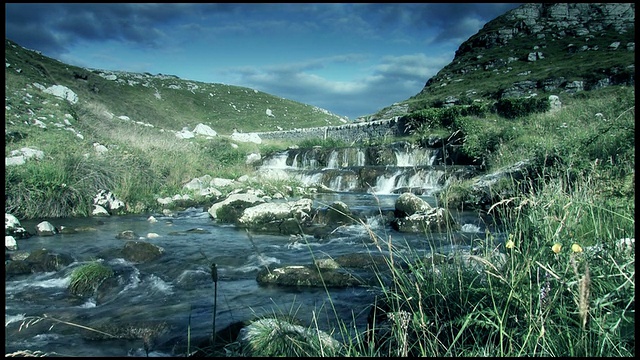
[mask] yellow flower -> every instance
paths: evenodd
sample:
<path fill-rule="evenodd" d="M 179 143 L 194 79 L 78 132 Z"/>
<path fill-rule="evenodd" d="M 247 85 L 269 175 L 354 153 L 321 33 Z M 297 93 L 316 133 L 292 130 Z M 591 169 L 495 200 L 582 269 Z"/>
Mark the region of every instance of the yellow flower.
<path fill-rule="evenodd" d="M 561 251 L 562 245 L 559 243 L 555 243 L 552 247 L 552 251 L 557 254 Z"/>
<path fill-rule="evenodd" d="M 576 253 L 579 253 L 583 251 L 582 247 L 579 244 L 575 243 L 571 246 L 572 251 Z"/>
<path fill-rule="evenodd" d="M 515 244 L 513 240 L 509 240 L 505 245 L 506 248 L 509 249 L 514 248 Z"/>

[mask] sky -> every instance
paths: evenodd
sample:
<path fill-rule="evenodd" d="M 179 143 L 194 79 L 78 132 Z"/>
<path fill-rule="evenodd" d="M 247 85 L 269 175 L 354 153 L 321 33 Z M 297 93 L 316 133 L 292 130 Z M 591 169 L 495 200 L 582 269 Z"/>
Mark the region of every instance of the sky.
<path fill-rule="evenodd" d="M 316 3 L 219 3 L 197 4 L 171 3 L 44 3 L 6 3 L 6 37 L 26 48 L 41 51 L 44 55 L 72 65 L 96 69 L 174 75 L 186 80 L 242 86 L 325 109 L 335 114 L 353 119 L 368 115 L 419 93 L 430 78 L 452 61 L 460 44 L 476 33 L 489 21 L 520 5 L 516 3 Z"/>

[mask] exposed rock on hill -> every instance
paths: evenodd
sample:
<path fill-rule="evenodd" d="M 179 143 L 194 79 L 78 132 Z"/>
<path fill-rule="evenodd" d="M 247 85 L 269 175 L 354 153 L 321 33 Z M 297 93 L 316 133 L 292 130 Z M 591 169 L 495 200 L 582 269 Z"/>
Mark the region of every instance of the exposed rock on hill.
<path fill-rule="evenodd" d="M 419 109 L 469 103 L 474 100 L 493 100 L 502 98 L 569 93 L 592 90 L 611 85 L 633 85 L 635 70 L 635 3 L 527 3 L 489 22 L 477 33 L 460 45 L 452 62 L 427 81 L 420 93 L 405 101 L 383 109 L 375 117 L 399 115 Z"/>

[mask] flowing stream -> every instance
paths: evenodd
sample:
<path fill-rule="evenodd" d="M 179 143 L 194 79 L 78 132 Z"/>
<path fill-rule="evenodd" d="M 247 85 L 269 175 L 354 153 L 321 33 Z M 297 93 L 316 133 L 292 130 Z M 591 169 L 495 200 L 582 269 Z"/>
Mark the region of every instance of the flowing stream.
<path fill-rule="evenodd" d="M 95 339 L 94 333 L 78 326 L 103 329 L 107 326 L 129 326 L 133 328 L 161 324 L 165 330 L 155 339 L 149 356 L 185 356 L 188 334 L 194 343 L 211 335 L 213 324 L 214 286 L 210 271 L 211 262 L 217 264 L 218 274 L 215 328 L 219 331 L 232 323 L 270 314 L 289 314 L 325 330 L 337 329 L 337 318 L 355 331 L 364 329 L 369 308 L 375 296 L 375 289 L 364 287 L 334 288 L 329 289 L 300 287 L 260 286 L 256 280 L 256 273 L 265 265 L 311 265 L 315 259 L 356 253 L 387 252 L 389 242 L 400 249 L 409 247 L 418 252 L 429 252 L 431 245 L 452 246 L 445 234 L 435 234 L 427 241 L 424 234 L 403 234 L 395 232 L 381 220 L 380 212 L 393 210 L 397 195 L 337 193 L 317 195 L 314 200 L 318 208 L 336 201 L 344 201 L 355 214 L 366 214 L 367 223 L 338 228 L 329 239 L 320 240 L 310 236 L 299 237 L 252 234 L 233 226 L 216 223 L 204 209 L 188 209 L 171 217 L 155 216 L 159 222 L 152 223 L 147 220 L 149 215 L 54 219 L 48 220 L 55 225 L 90 229 L 73 234 L 60 234 L 48 237 L 35 236 L 18 242 L 20 250 L 32 251 L 41 248 L 71 255 L 76 261 L 59 271 L 12 277 L 6 280 L 5 329 L 5 353 L 27 350 L 73 356 L 146 356 L 142 339 Z M 72 270 L 85 263 L 100 258 L 114 270 L 118 283 L 116 291 L 97 302 L 95 298 L 76 298 L 67 291 Z M 163 248 L 166 252 L 157 260 L 140 264 L 128 262 L 121 258 L 99 256 L 124 246 L 125 240 L 116 239 L 116 234 L 130 229 L 141 236 L 154 233 L 160 237 L 144 239 Z M 460 222 L 468 232 L 485 233 L 485 224 L 474 214 L 457 214 Z M 32 230 L 37 221 L 23 221 L 22 226 Z M 376 234 L 377 242 L 372 239 L 369 230 Z M 434 198 L 424 197 L 433 205 Z"/>
<path fill-rule="evenodd" d="M 387 214 L 395 209 L 395 202 L 400 193 L 412 190 L 433 206 L 438 206 L 432 193 L 441 187 L 447 169 L 436 163 L 436 150 L 410 147 L 398 142 L 387 149 L 346 148 L 323 151 L 317 148 L 282 151 L 263 161 L 257 173 L 272 177 L 294 178 L 307 185 L 321 184 L 337 192 L 314 195 L 314 208 L 324 208 L 336 201 L 344 202 L 353 214 L 367 222 L 337 228 L 330 236 L 320 239 L 310 236 L 284 236 L 248 233 L 234 226 L 215 222 L 205 209 L 188 209 L 170 217 L 152 214 L 103 218 L 49 219 L 52 225 L 86 229 L 77 233 L 18 240 L 19 250 L 31 251 L 43 248 L 72 256 L 75 261 L 60 271 L 10 277 L 6 279 L 5 332 L 6 353 L 28 350 L 72 356 L 145 356 L 150 348 L 149 356 L 183 356 L 202 340 L 234 323 L 268 315 L 291 315 L 310 326 L 331 332 L 339 339 L 365 329 L 368 313 L 378 291 L 375 287 L 322 288 L 304 287 L 260 286 L 256 280 L 257 272 L 266 266 L 311 265 L 318 259 L 354 254 L 388 254 L 390 249 L 421 254 L 435 250 L 446 253 L 453 247 L 468 247 L 473 236 L 484 238 L 487 222 L 475 213 L 452 213 L 463 229 L 457 234 L 416 234 L 398 233 L 389 226 Z M 89 298 L 73 297 L 67 289 L 73 269 L 94 260 L 103 261 L 114 270 L 117 283 L 115 290 Z M 126 241 L 115 237 L 127 229 L 165 250 L 161 258 L 145 263 L 131 263 L 118 256 Z M 108 338 L 87 328 L 107 332 L 112 328 L 130 329 L 130 336 L 118 339 Z M 154 328 L 153 342 L 145 347 L 140 334 Z M 37 223 L 46 219 L 21 222 L 31 232 Z M 218 282 L 212 282 L 211 263 L 217 264 Z M 159 221 L 154 223 L 147 220 L 151 215 Z"/>

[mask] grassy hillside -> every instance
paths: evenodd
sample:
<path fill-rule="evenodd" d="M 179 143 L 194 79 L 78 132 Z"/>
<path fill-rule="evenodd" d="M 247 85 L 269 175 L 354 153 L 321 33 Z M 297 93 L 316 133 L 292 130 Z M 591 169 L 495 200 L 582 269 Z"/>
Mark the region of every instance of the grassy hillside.
<path fill-rule="evenodd" d="M 68 87 L 78 95 L 78 108 L 100 109 L 116 116 L 127 116 L 132 120 L 150 124 L 169 130 L 180 130 L 187 125 L 191 129 L 201 122 L 221 134 L 230 134 L 235 127 L 245 132 L 300 128 L 342 124 L 344 119 L 325 110 L 309 105 L 285 99 L 252 89 L 229 85 L 183 80 L 171 75 L 102 71 L 68 65 L 42 55 L 36 51 L 27 50 L 6 38 L 5 44 L 6 78 L 5 85 L 8 93 L 34 83 L 38 83 L 44 86 L 61 85 Z M 268 108 L 274 116 L 267 116 Z"/>
<path fill-rule="evenodd" d="M 107 73 L 70 66 L 46 57 L 6 40 L 5 97 L 5 157 L 12 157 L 25 148 L 40 150 L 44 157 L 28 159 L 24 165 L 5 166 L 6 211 L 20 218 L 82 216 L 90 214 L 92 199 L 100 189 L 110 190 L 127 204 L 126 212 L 145 212 L 159 209 L 156 198 L 185 193 L 183 186 L 192 179 L 205 175 L 233 179 L 253 172 L 253 167 L 246 164 L 247 156 L 253 152 L 264 154 L 278 144 L 257 146 L 253 143 L 233 143 L 228 136 L 236 127 L 241 131 L 274 130 L 342 123 L 340 117 L 314 107 L 245 88 L 218 84 L 207 84 L 181 80 L 173 76 L 125 73 Z M 208 125 L 220 135 L 211 139 L 201 136 L 189 139 L 179 139 L 174 133 L 186 127 L 191 131 L 199 122 Z M 53 85 L 64 85 L 78 95 L 76 104 L 42 91 Z M 104 154 L 97 151 L 97 144 L 106 147 Z M 274 116 L 268 117 L 265 109 L 270 109 Z"/>

